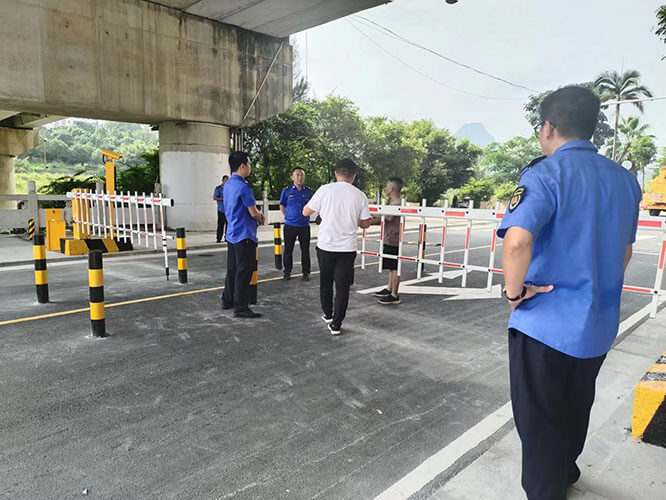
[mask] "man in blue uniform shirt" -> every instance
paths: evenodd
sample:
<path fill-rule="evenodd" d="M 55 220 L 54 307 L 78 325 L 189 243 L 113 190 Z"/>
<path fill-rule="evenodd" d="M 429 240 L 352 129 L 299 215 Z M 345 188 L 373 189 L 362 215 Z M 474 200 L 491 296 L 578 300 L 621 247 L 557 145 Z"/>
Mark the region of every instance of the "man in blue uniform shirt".
<path fill-rule="evenodd" d="M 227 272 L 222 299 L 222 305 L 224 309 L 234 309 L 234 316 L 245 318 L 254 318 L 262 316 L 249 308 L 249 299 L 250 283 L 253 270 L 253 264 L 256 260 L 257 238 L 257 225 L 264 222 L 263 215 L 257 210 L 254 195 L 246 179 L 251 174 L 251 165 L 247 153 L 240 151 L 235 151 L 229 157 L 229 163 L 232 175 L 225 184 L 223 193 L 225 214 L 228 222 L 226 239 L 228 244 L 227 261 Z"/>
<path fill-rule="evenodd" d="M 217 227 L 216 242 L 219 243 L 226 238 L 226 231 L 225 231 L 227 223 L 226 217 L 224 213 L 223 192 L 224 185 L 230 176 L 224 175 L 222 178 L 222 183 L 216 187 L 214 191 L 213 198 L 217 203 Z"/>
<path fill-rule="evenodd" d="M 513 310 L 509 322 L 509 351 L 511 395 L 515 424 L 522 443 L 522 485 L 529 499 L 563 500 L 568 487 L 581 475 L 575 461 L 583 449 L 595 392 L 595 382 L 603 361 L 618 332 L 621 291 L 636 232 L 641 192 L 634 175 L 599 153 L 589 140 L 595 131 L 600 103 L 595 93 L 580 87 L 565 87 L 543 99 L 540 112 L 541 122 L 536 129 L 544 156 L 525 168 L 497 234 L 504 238 L 503 263 L 506 296 Z"/>
<path fill-rule="evenodd" d="M 285 216 L 284 235 L 285 246 L 284 259 L 284 280 L 290 280 L 293 266 L 293 255 L 296 239 L 298 238 L 301 251 L 301 259 L 303 274 L 303 280 L 308 281 L 311 268 L 309 248 L 310 242 L 310 221 L 308 217 L 302 215 L 302 210 L 312 196 L 312 191 L 304 185 L 305 173 L 302 168 L 295 168 L 292 172 L 293 183 L 291 187 L 283 189 L 280 200 L 280 209 Z"/>

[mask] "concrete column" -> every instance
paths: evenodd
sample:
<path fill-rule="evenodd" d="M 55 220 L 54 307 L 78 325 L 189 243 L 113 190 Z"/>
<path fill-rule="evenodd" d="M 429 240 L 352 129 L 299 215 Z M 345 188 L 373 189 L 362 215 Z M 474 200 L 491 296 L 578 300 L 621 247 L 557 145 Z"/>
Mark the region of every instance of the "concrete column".
<path fill-rule="evenodd" d="M 183 122 L 161 122 L 159 126 L 160 164 L 160 178 L 164 195 L 174 199 L 175 205 L 167 210 L 167 225 L 172 228 L 183 227 L 190 231 L 215 230 L 217 223 L 216 203 L 213 199 L 214 187 L 221 183 L 222 175 L 229 175 L 228 157 L 230 150 L 230 137 L 228 127 L 205 123 Z"/>
<path fill-rule="evenodd" d="M 0 194 L 15 194 L 14 160 L 12 156 L 0 154 Z M 0 201 L 0 209 L 16 209 L 16 201 Z"/>
<path fill-rule="evenodd" d="M 16 129 L 0 127 L 0 194 L 15 194 L 14 157 L 31 150 L 38 146 L 39 142 L 39 136 L 38 129 Z M 16 201 L 5 201 L 0 203 L 0 209 L 16 209 Z"/>

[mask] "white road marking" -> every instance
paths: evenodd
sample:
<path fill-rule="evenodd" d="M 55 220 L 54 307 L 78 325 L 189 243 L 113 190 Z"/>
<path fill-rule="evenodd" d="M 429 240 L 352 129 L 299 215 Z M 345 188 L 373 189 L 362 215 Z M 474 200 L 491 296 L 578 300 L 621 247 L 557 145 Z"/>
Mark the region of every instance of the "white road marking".
<path fill-rule="evenodd" d="M 405 500 L 419 491 L 445 471 L 466 454 L 491 436 L 512 419 L 511 402 L 509 401 L 434 455 L 425 461 L 415 469 L 377 496 L 374 500 Z M 651 305 L 647 305 L 620 323 L 618 336 L 623 334 L 645 318 L 649 316 Z"/>
<path fill-rule="evenodd" d="M 401 288 L 401 291 L 407 286 L 411 284 L 421 283 L 438 279 L 438 273 L 416 279 L 405 281 L 400 284 Z M 356 293 L 363 294 L 369 294 L 384 289 L 386 285 L 379 286 L 357 291 Z M 462 271 L 448 271 L 443 273 L 444 277 L 447 279 L 453 279 L 461 275 L 462 275 Z"/>
<path fill-rule="evenodd" d="M 463 300 L 486 299 L 494 299 L 501 298 L 501 285 L 493 285 L 491 292 L 484 288 L 471 288 L 449 287 L 408 286 L 400 286 L 400 294 L 412 294 L 435 295 L 451 295 L 446 300 Z"/>

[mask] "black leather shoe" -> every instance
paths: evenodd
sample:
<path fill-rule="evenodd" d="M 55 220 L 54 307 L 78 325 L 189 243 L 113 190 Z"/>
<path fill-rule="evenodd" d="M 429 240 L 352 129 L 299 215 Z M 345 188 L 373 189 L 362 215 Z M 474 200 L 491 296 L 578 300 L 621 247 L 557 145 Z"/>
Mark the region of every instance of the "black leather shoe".
<path fill-rule="evenodd" d="M 231 303 L 230 305 L 226 304 L 223 301 L 222 305 L 222 309 L 224 310 L 228 310 L 233 308 L 233 306 Z"/>
<path fill-rule="evenodd" d="M 283 278 L 286 282 L 287 281 L 291 280 L 291 276 L 290 273 L 284 273 Z"/>
<path fill-rule="evenodd" d="M 234 312 L 234 317 L 241 318 L 248 318 L 246 319 L 258 318 L 262 316 L 260 313 L 257 313 L 248 308 L 249 309 Z"/>
<path fill-rule="evenodd" d="M 308 281 L 310 280 L 309 275 L 310 274 L 303 274 L 302 279 L 304 281 Z"/>

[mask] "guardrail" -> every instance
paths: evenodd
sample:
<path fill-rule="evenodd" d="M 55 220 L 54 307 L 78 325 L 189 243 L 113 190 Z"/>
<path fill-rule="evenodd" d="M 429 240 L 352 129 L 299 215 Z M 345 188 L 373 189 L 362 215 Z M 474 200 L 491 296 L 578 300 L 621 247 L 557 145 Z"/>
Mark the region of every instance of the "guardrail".
<path fill-rule="evenodd" d="M 40 209 L 40 203 L 51 201 L 59 201 L 66 202 L 65 213 L 66 219 L 69 220 L 72 214 L 71 208 L 71 204 L 66 196 L 62 195 L 42 195 L 36 193 L 35 181 L 28 181 L 28 193 L 24 194 L 0 194 L 0 201 L 16 201 L 25 203 L 25 208 L 17 209 L 0 209 L 0 230 L 9 231 L 19 229 L 27 229 L 29 220 L 34 219 L 36 228 L 46 227 L 44 223 L 46 219 L 45 209 Z"/>
<path fill-rule="evenodd" d="M 403 261 L 417 263 L 417 278 L 421 278 L 422 264 L 437 266 L 439 273 L 438 281 L 442 283 L 444 268 L 459 269 L 462 273 L 462 287 L 467 287 L 467 276 L 470 271 L 487 272 L 487 289 L 491 291 L 494 274 L 503 274 L 502 268 L 495 267 L 495 257 L 497 242 L 497 231 L 504 215 L 497 204 L 495 209 L 473 209 L 473 201 L 468 208 L 428 207 L 424 204 L 419 207 L 371 205 L 369 210 L 372 214 L 381 216 L 379 239 L 379 248 L 376 252 L 367 250 L 367 237 L 366 230 L 362 230 L 361 266 L 365 269 L 367 256 L 379 257 L 379 272 L 382 272 L 382 258 L 398 259 L 398 274 L 400 275 Z M 653 288 L 628 284 L 623 285 L 623 291 L 648 295 L 652 296 L 650 318 L 656 317 L 660 297 L 666 296 L 666 290 L 662 288 L 664 269 L 666 262 L 666 219 L 650 216 L 639 218 L 638 228 L 661 231 L 661 244 Z M 474 221 L 492 225 L 488 266 L 469 265 L 470 239 Z M 466 233 L 464 251 L 462 263 L 445 261 L 446 236 L 449 221 L 465 221 Z M 385 216 L 397 216 L 401 217 L 398 250 L 398 256 L 383 254 L 383 243 Z M 426 246 L 426 219 L 440 219 L 442 222 L 439 260 L 426 258 L 423 250 Z M 420 219 L 418 248 L 416 256 L 403 255 L 403 236 L 405 221 L 407 217 Z"/>

